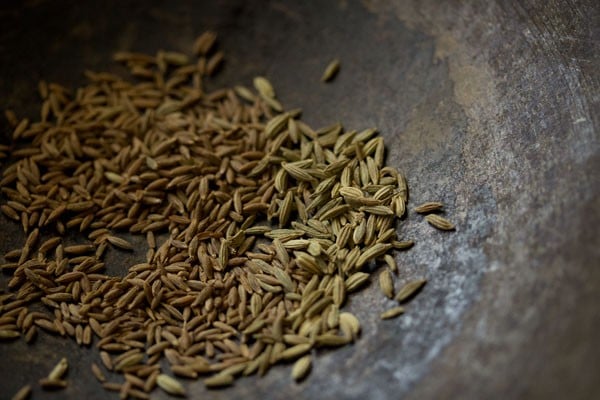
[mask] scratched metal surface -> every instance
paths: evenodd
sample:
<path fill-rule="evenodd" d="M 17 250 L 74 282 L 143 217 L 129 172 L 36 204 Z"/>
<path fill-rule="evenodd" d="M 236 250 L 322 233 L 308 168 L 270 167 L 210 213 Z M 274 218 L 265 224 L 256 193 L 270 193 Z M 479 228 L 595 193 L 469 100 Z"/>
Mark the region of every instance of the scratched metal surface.
<path fill-rule="evenodd" d="M 567 398 L 600 398 L 600 331 L 599 152 L 599 7 L 596 2 L 544 1 L 439 2 L 435 1 L 297 2 L 222 0 L 214 2 L 77 2 L 40 0 L 0 4 L 0 106 L 13 108 L 21 115 L 36 115 L 36 81 L 41 78 L 74 86 L 83 82 L 80 70 L 114 68 L 109 56 L 115 50 L 189 49 L 195 36 L 207 28 L 217 30 L 228 61 L 213 86 L 248 83 L 255 74 L 264 74 L 272 80 L 285 106 L 304 108 L 304 120 L 317 125 L 340 121 L 348 128 L 379 127 L 390 150 L 388 163 L 404 170 L 409 180 L 412 205 L 432 199 L 443 201 L 459 229 L 453 234 L 434 231 L 413 214 L 400 226 L 401 236 L 418 241 L 415 248 L 396 257 L 403 270 L 398 281 L 425 275 L 430 281 L 401 318 L 381 322 L 376 315 L 389 305 L 373 284 L 351 299 L 348 307 L 361 318 L 364 333 L 356 345 L 333 351 L 318 352 L 311 377 L 299 385 L 289 381 L 290 365 L 273 368 L 265 378 L 242 378 L 231 388 L 208 394 L 199 382 L 187 384 L 192 398 L 302 399 Z M 0 399 L 8 398 L 16 389 L 45 375 L 62 354 L 68 354 L 71 365 L 68 389 L 48 394 L 34 386 L 34 399 L 108 399 L 116 396 L 102 390 L 89 371 L 89 363 L 97 358 L 96 351 L 42 334 L 34 345 L 0 343 Z M 23 238 L 17 226 L 0 217 L 0 252 L 19 246 Z M 318 81 L 323 68 L 334 55 L 342 60 L 342 71 L 334 83 L 326 86 Z M 133 260 L 112 255 L 113 268 Z M 3 142 L 7 142 L 7 125 L 2 121 Z"/>

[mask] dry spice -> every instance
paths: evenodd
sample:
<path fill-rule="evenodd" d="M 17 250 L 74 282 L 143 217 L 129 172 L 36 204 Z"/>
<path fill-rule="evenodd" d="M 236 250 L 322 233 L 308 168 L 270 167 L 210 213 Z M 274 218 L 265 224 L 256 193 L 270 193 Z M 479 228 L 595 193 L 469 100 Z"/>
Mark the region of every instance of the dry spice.
<path fill-rule="evenodd" d="M 131 52 L 118 52 L 113 59 L 126 65 L 135 79 L 126 79 L 109 73 L 86 71 L 88 84 L 72 91 L 57 84 L 39 83 L 42 102 L 39 121 L 19 120 L 13 112 L 7 113 L 16 145 L 0 180 L 0 189 L 7 200 L 0 208 L 7 217 L 20 223 L 27 238 L 22 247 L 8 252 L 1 269 L 11 274 L 7 293 L 0 296 L 0 339 L 9 340 L 24 335 L 28 342 L 35 340 L 38 327 L 50 334 L 70 337 L 83 346 L 96 342 L 104 369 L 125 374 L 125 383 L 107 382 L 102 367 L 92 363 L 92 373 L 107 390 L 119 392 L 121 397 L 145 398 L 157 386 L 171 394 L 186 396 L 182 383 L 162 372 L 161 360 L 166 360 L 173 374 L 191 379 L 203 376 L 206 387 L 228 387 L 239 375 L 264 374 L 279 361 L 296 360 L 291 376 L 299 381 L 310 371 L 312 348 L 350 344 L 360 335 L 360 323 L 354 314 L 340 311 L 347 297 L 371 278 L 365 267 L 373 263 L 390 266 L 380 274 L 380 286 L 387 298 L 395 296 L 391 271 L 398 271 L 391 251 L 409 248 L 414 242 L 398 240 L 394 223 L 405 214 L 408 191 L 404 174 L 383 164 L 385 147 L 376 130 L 345 131 L 340 123 L 315 130 L 299 120 L 300 110 L 283 111 L 272 84 L 263 76 L 252 81 L 256 92 L 243 86 L 206 91 L 202 81 L 221 65 L 224 53 L 215 52 L 216 35 L 209 31 L 198 38 L 193 47 L 200 60 L 194 62 L 185 54 L 160 51 L 154 56 Z M 134 251 L 134 235 L 143 235 L 147 244 L 144 262 L 125 266 L 121 276 L 108 276 L 104 259 L 107 249 Z M 65 388 L 66 358 L 40 384 L 45 388 Z M 325 81 L 332 79 L 340 66 L 334 59 L 322 76 Z M 427 215 L 429 223 L 442 229 L 450 224 L 439 216 Z M 403 287 L 395 297 L 401 302 L 419 289 Z M 383 313 L 382 319 L 398 315 L 404 310 L 399 307 Z M 9 153 L 9 147 L 1 146 L 0 158 Z M 76 244 L 67 239 L 77 235 Z"/>
<path fill-rule="evenodd" d="M 48 375 L 47 378 L 50 380 L 57 380 L 63 377 L 63 376 L 67 370 L 68 366 L 68 363 L 66 358 L 62 358 L 51 371 Z"/>
<path fill-rule="evenodd" d="M 416 207 L 415 207 L 414 211 L 422 214 L 434 212 L 439 211 L 443 208 L 443 204 L 440 202 L 425 202 Z"/>
<path fill-rule="evenodd" d="M 170 394 L 182 396 L 186 395 L 185 394 L 185 390 L 181 383 L 175 379 L 169 376 L 164 374 L 157 375 L 156 381 L 157 385 L 166 392 Z"/>
<path fill-rule="evenodd" d="M 393 279 L 391 273 L 388 269 L 385 269 L 380 272 L 379 279 L 380 288 L 383 294 L 390 299 L 394 297 L 394 292 Z"/>
<path fill-rule="evenodd" d="M 425 218 L 429 224 L 430 224 L 436 228 L 442 230 L 453 230 L 455 229 L 455 225 L 446 219 L 436 214 L 429 214 L 425 216 Z"/>
<path fill-rule="evenodd" d="M 336 76 L 339 71 L 340 67 L 340 62 L 338 59 L 334 59 L 329 63 L 325 69 L 321 78 L 322 83 L 323 82 L 328 82 L 332 80 Z"/>
<path fill-rule="evenodd" d="M 228 386 L 232 384 L 234 380 L 233 376 L 224 372 L 215 375 L 211 377 L 204 380 L 204 384 L 208 387 L 221 387 Z"/>
<path fill-rule="evenodd" d="M 29 385 L 25 385 L 15 393 L 11 399 L 14 400 L 25 400 L 29 398 L 31 393 L 31 386 Z"/>
<path fill-rule="evenodd" d="M 66 388 L 68 384 L 66 380 L 59 379 L 41 378 L 38 383 L 43 389 L 50 390 L 62 389 Z"/>
<path fill-rule="evenodd" d="M 398 306 L 396 307 L 395 307 L 385 311 L 380 315 L 381 319 L 389 319 L 394 318 L 404 313 L 405 310 L 404 307 Z"/>
<path fill-rule="evenodd" d="M 426 283 L 428 281 L 425 279 L 417 279 L 406 284 L 400 289 L 396 295 L 395 300 L 399 302 L 403 302 L 407 300 L 417 293 Z"/>
<path fill-rule="evenodd" d="M 292 378 L 296 381 L 299 381 L 305 378 L 311 368 L 312 362 L 312 357 L 309 355 L 300 358 L 294 363 L 291 374 Z"/>
<path fill-rule="evenodd" d="M 92 363 L 91 368 L 93 374 L 100 383 L 106 382 L 106 378 L 103 372 L 99 366 L 95 363 Z"/>

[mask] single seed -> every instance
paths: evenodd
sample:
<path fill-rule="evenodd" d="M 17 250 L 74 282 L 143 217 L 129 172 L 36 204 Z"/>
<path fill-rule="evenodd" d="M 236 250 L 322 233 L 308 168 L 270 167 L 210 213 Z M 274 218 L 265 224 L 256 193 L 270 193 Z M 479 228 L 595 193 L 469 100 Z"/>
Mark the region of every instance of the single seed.
<path fill-rule="evenodd" d="M 20 336 L 20 333 L 17 331 L 10 330 L 0 329 L 0 340 L 14 339 Z"/>
<path fill-rule="evenodd" d="M 220 373 L 208 378 L 203 381 L 206 387 L 212 388 L 216 387 L 220 387 L 229 386 L 232 384 L 234 379 L 232 375 L 225 373 Z"/>
<path fill-rule="evenodd" d="M 348 292 L 351 292 L 355 290 L 361 286 L 368 280 L 370 275 L 367 273 L 360 272 L 356 272 L 346 279 L 345 284 L 346 288 Z"/>
<path fill-rule="evenodd" d="M 390 299 L 394 297 L 394 289 L 393 280 L 390 272 L 388 269 L 384 269 L 379 276 L 379 280 L 380 288 L 384 295 Z"/>
<path fill-rule="evenodd" d="M 181 383 L 172 377 L 165 374 L 161 374 L 157 376 L 156 382 L 159 387 L 166 392 L 173 395 L 184 396 L 186 395 L 185 389 Z"/>
<path fill-rule="evenodd" d="M 312 344 L 308 343 L 309 344 L 299 344 L 288 348 L 282 351 L 279 355 L 279 359 L 286 360 L 294 359 L 306 353 L 312 348 Z"/>
<path fill-rule="evenodd" d="M 142 353 L 134 353 L 129 356 L 122 359 L 118 361 L 118 362 L 114 367 L 115 371 L 121 371 L 128 367 L 130 367 L 139 363 L 143 360 L 144 356 Z"/>
<path fill-rule="evenodd" d="M 398 250 L 404 250 L 410 248 L 414 245 L 414 241 L 410 240 L 408 241 L 392 241 L 391 243 L 393 247 L 394 248 Z"/>
<path fill-rule="evenodd" d="M 336 76 L 339 71 L 340 67 L 340 61 L 337 59 L 333 59 L 327 66 L 321 78 L 321 81 L 325 82 L 329 82 L 330 81 Z"/>
<path fill-rule="evenodd" d="M 426 284 L 427 280 L 425 279 L 418 279 L 410 282 L 404 285 L 398 292 L 395 297 L 395 300 L 399 302 L 403 302 L 407 300 L 413 296 Z"/>
<path fill-rule="evenodd" d="M 216 41 L 217 37 L 216 33 L 210 31 L 206 31 L 197 38 L 194 44 L 193 49 L 195 54 L 200 55 L 207 55 L 213 47 L 213 46 Z"/>
<path fill-rule="evenodd" d="M 414 209 L 415 212 L 423 214 L 432 212 L 439 211 L 443 208 L 443 204 L 439 202 L 426 202 L 421 204 Z"/>
<path fill-rule="evenodd" d="M 384 255 L 384 259 L 386 263 L 392 272 L 397 272 L 398 270 L 398 268 L 395 260 L 394 257 L 389 254 Z"/>
<path fill-rule="evenodd" d="M 389 319 L 394 318 L 404 313 L 404 308 L 400 306 L 398 306 L 387 310 L 380 315 L 381 319 Z"/>
<path fill-rule="evenodd" d="M 339 321 L 342 331 L 345 336 L 353 338 L 355 340 L 358 336 L 360 332 L 360 323 L 358 319 L 352 314 L 347 312 L 343 312 L 339 314 Z"/>
<path fill-rule="evenodd" d="M 62 358 L 56 365 L 48 375 L 47 378 L 52 381 L 57 380 L 63 377 L 68 368 L 68 362 L 66 358 Z"/>
<path fill-rule="evenodd" d="M 301 381 L 307 376 L 310 371 L 312 363 L 312 358 L 309 354 L 298 359 L 294 364 L 291 374 L 292 378 L 296 381 Z"/>
<path fill-rule="evenodd" d="M 54 389 L 62 389 L 67 387 L 67 381 L 59 379 L 54 380 L 47 378 L 43 378 L 38 381 L 38 382 L 43 389 L 53 390 Z"/>
<path fill-rule="evenodd" d="M 20 390 L 15 393 L 11 399 L 14 400 L 26 400 L 30 397 L 31 391 L 31 385 L 25 385 Z"/>
<path fill-rule="evenodd" d="M 455 229 L 455 225 L 446 219 L 436 214 L 429 214 L 425 216 L 425 218 L 429 224 L 430 224 L 436 228 L 442 230 L 453 230 Z"/>
<path fill-rule="evenodd" d="M 357 261 L 357 266 L 363 266 L 366 262 L 383 254 L 393 246 L 391 244 L 377 243 L 366 250 L 361 254 Z"/>
<path fill-rule="evenodd" d="M 91 369 L 93 374 L 100 383 L 106 382 L 106 378 L 104 374 L 96 363 L 92 363 L 91 365 Z"/>
<path fill-rule="evenodd" d="M 133 250 L 133 246 L 129 242 L 124 239 L 114 236 L 110 235 L 106 237 L 107 241 L 116 247 L 126 250 Z"/>
<path fill-rule="evenodd" d="M 272 98 L 276 97 L 275 96 L 275 92 L 272 85 L 271 84 L 265 77 L 259 76 L 255 77 L 253 82 L 255 87 L 260 94 L 265 97 Z"/>

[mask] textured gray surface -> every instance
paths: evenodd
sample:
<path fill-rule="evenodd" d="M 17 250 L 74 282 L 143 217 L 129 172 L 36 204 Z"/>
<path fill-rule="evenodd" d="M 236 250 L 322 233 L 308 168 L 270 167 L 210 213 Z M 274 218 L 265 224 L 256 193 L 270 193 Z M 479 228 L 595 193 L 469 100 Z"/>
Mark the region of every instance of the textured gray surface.
<path fill-rule="evenodd" d="M 232 388 L 207 395 L 199 382 L 188 386 L 200 398 L 412 398 L 599 398 L 600 244 L 597 238 L 600 208 L 599 159 L 600 88 L 599 7 L 592 2 L 575 4 L 565 1 L 535 2 L 479 2 L 469 5 L 437 1 L 305 2 L 269 2 L 224 0 L 210 4 L 146 2 L 110 2 L 69 7 L 70 3 L 39 1 L 0 9 L 4 30 L 0 35 L 0 51 L 12 61 L 0 66 L 1 105 L 33 114 L 36 82 L 41 77 L 74 85 L 83 82 L 79 70 L 111 68 L 109 56 L 114 49 L 188 49 L 196 35 L 206 28 L 218 30 L 228 63 L 213 85 L 247 84 L 256 73 L 269 76 L 286 106 L 304 108 L 304 120 L 316 125 L 340 121 L 348 128 L 379 127 L 391 151 L 387 162 L 406 171 L 411 191 L 411 205 L 434 199 L 446 202 L 449 217 L 459 225 L 456 233 L 437 232 L 412 213 L 401 226 L 401 236 L 417 240 L 415 248 L 399 255 L 400 281 L 425 275 L 430 281 L 402 318 L 379 322 L 377 314 L 390 304 L 373 285 L 352 298 L 349 306 L 361 319 L 364 334 L 355 346 L 319 353 L 310 378 L 297 386 L 289 380 L 289 365 L 272 369 L 264 379 L 243 378 Z M 110 398 L 90 376 L 88 363 L 98 356 L 92 351 L 43 335 L 34 346 L 0 344 L 1 397 L 44 375 L 63 352 L 70 352 L 72 385 L 65 391 L 48 395 L 35 390 L 35 398 Z M 323 68 L 334 55 L 342 59 L 342 71 L 332 85 L 318 82 Z M 17 227 L 1 219 L 0 251 L 18 246 Z"/>

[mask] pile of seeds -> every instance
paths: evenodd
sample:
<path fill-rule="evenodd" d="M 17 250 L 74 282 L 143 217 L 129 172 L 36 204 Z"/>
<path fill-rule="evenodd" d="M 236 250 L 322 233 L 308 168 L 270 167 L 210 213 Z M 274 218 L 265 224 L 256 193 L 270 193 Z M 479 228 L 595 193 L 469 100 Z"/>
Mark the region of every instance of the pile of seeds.
<path fill-rule="evenodd" d="M 11 275 L 0 297 L 0 339 L 23 336 L 30 343 L 39 330 L 71 338 L 84 346 L 97 345 L 103 365 L 92 364 L 92 374 L 109 390 L 119 391 L 122 397 L 146 398 L 156 385 L 171 394 L 185 395 L 185 388 L 173 375 L 191 379 L 205 374 L 206 387 L 229 386 L 238 375 L 265 374 L 277 362 L 297 360 L 291 375 L 301 380 L 310 369 L 312 349 L 339 346 L 355 341 L 361 329 L 356 316 L 340 310 L 347 296 L 369 280 L 369 265 L 387 265 L 378 279 L 384 295 L 394 298 L 393 272 L 398 271 L 391 250 L 409 248 L 413 243 L 396 238 L 396 220 L 404 215 L 408 189 L 403 174 L 384 164 L 384 143 L 375 130 L 345 131 L 339 123 L 316 131 L 299 120 L 300 110 L 283 111 L 267 78 L 254 78 L 255 91 L 241 86 L 206 92 L 203 79 L 217 70 L 224 56 L 214 50 L 215 34 L 206 32 L 195 43 L 196 62 L 184 54 L 160 51 L 156 56 L 125 52 L 115 54 L 115 60 L 124 64 L 134 78 L 127 79 L 108 73 L 86 72 L 89 84 L 72 92 L 57 84 L 40 83 L 41 113 L 39 122 L 19 121 L 11 111 L 6 114 L 14 128 L 15 149 L 0 148 L 0 152 L 11 155 L 13 162 L 4 169 L 0 187 L 7 201 L 0 206 L 3 213 L 21 224 L 27 238 L 23 246 L 7 253 L 1 270 Z M 132 251 L 131 235 L 144 235 L 148 248 L 145 262 L 124 266 L 119 276 L 107 275 L 103 261 L 107 248 Z M 400 289 L 398 301 L 405 301 L 425 283 L 421 279 Z M 108 371 L 124 374 L 124 382 L 107 382 Z M 55 379 L 46 378 L 46 386 L 63 381 L 66 362 Z M 386 319 L 404 312 L 400 306 L 381 315 Z"/>

